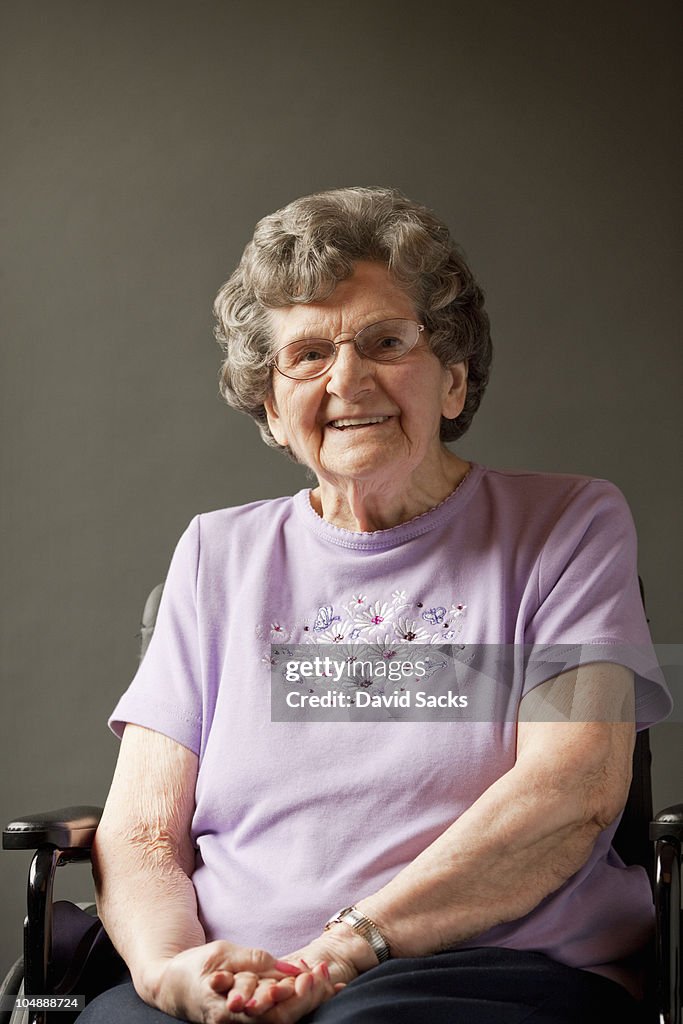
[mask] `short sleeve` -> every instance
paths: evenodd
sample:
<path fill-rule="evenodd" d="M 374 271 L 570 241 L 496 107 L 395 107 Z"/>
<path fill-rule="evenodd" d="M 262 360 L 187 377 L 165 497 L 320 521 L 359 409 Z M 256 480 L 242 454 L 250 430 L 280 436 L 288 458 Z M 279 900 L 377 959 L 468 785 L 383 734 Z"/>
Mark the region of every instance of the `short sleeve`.
<path fill-rule="evenodd" d="M 530 646 L 524 689 L 524 694 L 557 672 L 558 664 L 565 670 L 594 661 L 608 661 L 624 665 L 634 671 L 636 684 L 636 718 L 641 727 L 652 724 L 670 713 L 672 705 L 652 644 L 640 592 L 637 569 L 637 537 L 631 513 L 621 491 L 607 481 L 591 480 L 569 501 L 548 535 L 538 563 L 537 588 L 537 609 L 525 631 L 525 640 Z"/>
<path fill-rule="evenodd" d="M 163 733 L 198 754 L 201 740 L 202 710 L 201 660 L 199 655 L 196 586 L 199 556 L 199 517 L 195 517 L 179 540 L 171 561 L 160 604 L 154 632 L 146 654 L 132 682 L 117 704 L 109 720 L 110 729 L 120 738 L 126 723 L 136 724 Z"/>

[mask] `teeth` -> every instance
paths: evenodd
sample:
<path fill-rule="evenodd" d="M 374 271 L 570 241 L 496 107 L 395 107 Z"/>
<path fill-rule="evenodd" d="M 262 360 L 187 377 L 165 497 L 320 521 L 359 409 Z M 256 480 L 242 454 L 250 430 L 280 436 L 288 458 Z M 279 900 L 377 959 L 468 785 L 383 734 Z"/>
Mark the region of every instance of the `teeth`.
<path fill-rule="evenodd" d="M 351 427 L 385 422 L 391 417 L 385 416 L 381 416 L 379 417 L 356 418 L 350 419 L 338 419 L 331 421 L 330 425 L 336 427 Z"/>

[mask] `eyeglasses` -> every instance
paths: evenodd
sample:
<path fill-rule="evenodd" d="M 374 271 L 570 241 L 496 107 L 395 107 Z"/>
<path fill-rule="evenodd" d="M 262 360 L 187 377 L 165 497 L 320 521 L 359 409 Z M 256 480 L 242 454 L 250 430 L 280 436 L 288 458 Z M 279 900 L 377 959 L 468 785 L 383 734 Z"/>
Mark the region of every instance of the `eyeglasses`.
<path fill-rule="evenodd" d="M 399 318 L 382 321 L 365 327 L 352 338 L 337 342 L 326 339 L 302 339 L 291 343 L 279 349 L 270 362 L 282 375 L 295 380 L 308 380 L 316 378 L 327 372 L 335 362 L 340 345 L 352 342 L 360 355 L 380 363 L 396 362 L 409 353 L 417 344 L 424 326 L 411 320 Z"/>

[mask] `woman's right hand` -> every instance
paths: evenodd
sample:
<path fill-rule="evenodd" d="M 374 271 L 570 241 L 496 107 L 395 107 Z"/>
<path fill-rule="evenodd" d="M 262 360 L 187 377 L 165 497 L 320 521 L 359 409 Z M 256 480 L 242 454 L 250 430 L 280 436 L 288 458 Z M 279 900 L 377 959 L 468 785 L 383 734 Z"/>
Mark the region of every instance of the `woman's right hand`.
<path fill-rule="evenodd" d="M 227 941 L 219 940 L 204 945 L 191 948 L 171 957 L 163 958 L 149 965 L 140 981 L 139 991 L 142 998 L 170 1015 L 201 1024 L 228 1024 L 232 1022 L 246 1022 L 261 1016 L 265 1024 L 292 1024 L 333 995 L 336 991 L 324 964 L 308 972 L 288 963 L 280 961 L 264 950 L 241 947 Z"/>

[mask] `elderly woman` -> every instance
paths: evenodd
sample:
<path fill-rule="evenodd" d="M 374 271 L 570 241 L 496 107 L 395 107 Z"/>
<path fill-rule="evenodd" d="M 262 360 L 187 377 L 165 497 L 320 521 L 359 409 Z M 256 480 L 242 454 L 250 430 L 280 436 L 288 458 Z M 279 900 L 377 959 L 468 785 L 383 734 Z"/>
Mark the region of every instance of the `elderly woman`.
<path fill-rule="evenodd" d="M 198 515 L 173 554 L 153 643 L 111 720 L 123 743 L 94 855 L 100 914 L 133 979 L 99 997 L 83 1012 L 82 1021 L 186 1021 L 341 1022 L 563 1022 L 637 1019 L 637 959 L 650 935 L 652 908 L 646 873 L 622 864 L 610 844 L 626 799 L 635 726 L 663 718 L 669 700 L 648 657 L 650 643 L 638 593 L 633 525 L 623 497 L 609 482 L 582 477 L 493 471 L 447 448 L 467 430 L 487 384 L 492 346 L 481 292 L 444 225 L 426 209 L 392 190 L 351 188 L 309 196 L 262 220 L 216 303 L 224 398 L 256 419 L 264 439 L 310 469 L 318 483 L 293 496 Z M 278 721 L 270 714 L 273 650 L 313 642 L 428 645 L 432 651 L 490 644 L 564 653 L 542 659 L 521 679 L 500 677 L 508 712 L 485 722 L 430 715 L 428 720 L 318 720 Z M 541 695 L 563 710 L 553 722 L 535 712 Z"/>

